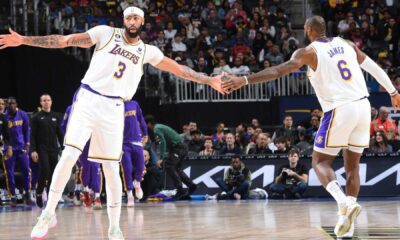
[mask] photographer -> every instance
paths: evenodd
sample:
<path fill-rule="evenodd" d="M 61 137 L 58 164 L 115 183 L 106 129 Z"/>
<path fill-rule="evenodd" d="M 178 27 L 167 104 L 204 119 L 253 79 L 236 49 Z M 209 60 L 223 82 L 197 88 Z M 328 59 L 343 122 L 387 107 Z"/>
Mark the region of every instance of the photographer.
<path fill-rule="evenodd" d="M 296 149 L 290 149 L 288 158 L 290 163 L 280 166 L 278 173 L 274 183 L 270 185 L 270 189 L 273 198 L 302 198 L 305 191 L 306 191 L 308 178 L 308 170 L 305 165 L 298 163 L 299 159 L 299 151 Z"/>
<path fill-rule="evenodd" d="M 223 199 L 237 199 L 235 200 L 245 199 L 248 197 L 249 189 L 251 185 L 251 171 L 247 168 L 245 166 L 243 162 L 241 162 L 240 156 L 234 155 L 231 159 L 231 163 L 230 167 L 225 170 L 223 181 L 221 178 L 216 180 L 216 182 L 220 188 L 225 192 L 219 195 L 218 199 L 222 200 Z"/>

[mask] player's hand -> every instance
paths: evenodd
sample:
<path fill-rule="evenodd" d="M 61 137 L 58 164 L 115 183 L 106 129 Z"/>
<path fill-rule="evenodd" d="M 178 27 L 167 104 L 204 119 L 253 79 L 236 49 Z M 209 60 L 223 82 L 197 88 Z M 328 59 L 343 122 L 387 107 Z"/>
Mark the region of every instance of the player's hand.
<path fill-rule="evenodd" d="M 6 154 L 6 158 L 8 159 L 12 157 L 13 153 L 12 147 L 8 147 L 7 150 Z"/>
<path fill-rule="evenodd" d="M 15 32 L 10 28 L 9 29 L 10 34 L 8 34 L 0 35 L 0 49 L 3 49 L 9 47 L 14 47 L 18 46 L 22 44 L 23 37 L 17 33 Z"/>
<path fill-rule="evenodd" d="M 37 162 L 38 162 L 39 157 L 36 151 L 33 151 L 31 154 L 32 161 L 36 163 Z"/>
<path fill-rule="evenodd" d="M 222 86 L 221 88 L 223 74 L 219 74 L 219 75 L 212 77 L 210 81 L 206 83 L 210 86 L 217 91 L 223 95 L 227 92 L 222 89 Z"/>
<path fill-rule="evenodd" d="M 157 167 L 161 169 L 162 167 L 163 160 L 158 160 L 157 163 Z"/>
<path fill-rule="evenodd" d="M 394 95 L 392 98 L 391 96 L 391 101 L 393 109 L 394 109 L 394 112 L 395 114 L 400 107 L 400 94 L 398 94 Z"/>
<path fill-rule="evenodd" d="M 241 88 L 246 85 L 246 82 L 244 78 L 242 77 L 240 77 L 226 73 L 225 72 L 222 78 L 222 88 L 224 92 L 229 93 L 233 91 Z"/>

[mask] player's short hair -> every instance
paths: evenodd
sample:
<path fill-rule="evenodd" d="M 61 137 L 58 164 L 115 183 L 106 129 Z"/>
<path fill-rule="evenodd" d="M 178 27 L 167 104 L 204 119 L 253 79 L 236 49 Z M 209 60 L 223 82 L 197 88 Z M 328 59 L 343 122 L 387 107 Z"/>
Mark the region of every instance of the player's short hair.
<path fill-rule="evenodd" d="M 326 31 L 326 24 L 324 18 L 318 15 L 316 15 L 311 17 L 306 20 L 306 24 L 316 31 L 321 34 L 324 34 Z"/>

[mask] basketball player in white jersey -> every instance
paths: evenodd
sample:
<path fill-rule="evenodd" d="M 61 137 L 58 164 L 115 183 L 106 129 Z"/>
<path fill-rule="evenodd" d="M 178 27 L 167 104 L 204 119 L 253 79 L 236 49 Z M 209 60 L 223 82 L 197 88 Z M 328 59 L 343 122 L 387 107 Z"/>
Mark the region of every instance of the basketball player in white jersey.
<path fill-rule="evenodd" d="M 119 226 L 121 207 L 122 184 L 119 174 L 119 162 L 121 157 L 124 125 L 124 101 L 132 98 L 136 91 L 143 72 L 143 64 L 149 63 L 159 69 L 172 73 L 181 78 L 203 84 L 207 84 L 222 93 L 220 76 L 212 78 L 200 74 L 185 66 L 179 64 L 164 55 L 157 47 L 145 44 L 140 40 L 139 35 L 144 23 L 144 12 L 136 7 L 129 7 L 123 11 L 124 19 L 124 28 L 120 29 L 104 26 L 97 26 L 84 33 L 67 35 L 33 36 L 22 36 L 10 29 L 10 34 L 0 36 L 0 49 L 24 45 L 47 48 L 62 48 L 74 46 L 85 48 L 96 46 L 89 68 L 82 81 L 81 87 L 76 96 L 65 136 L 65 149 L 54 172 L 47 205 L 45 209 L 40 216 L 36 225 L 31 232 L 31 239 L 44 239 L 47 235 L 48 229 L 56 225 L 55 209 L 70 175 L 72 168 L 89 138 L 91 138 L 88 160 L 102 163 L 106 180 L 107 202 L 107 208 L 110 225 L 108 233 L 109 239 L 124 239 Z"/>
<path fill-rule="evenodd" d="M 370 111 L 370 104 L 367 98 L 369 95 L 361 68 L 371 74 L 387 91 L 391 97 L 392 104 L 395 109 L 400 106 L 400 96 L 387 75 L 378 65 L 352 43 L 339 37 L 327 38 L 325 34 L 325 20 L 319 16 L 308 18 L 304 26 L 304 33 L 312 43 L 306 47 L 296 50 L 289 61 L 246 77 L 236 77 L 228 75 L 224 76 L 225 80 L 222 84 L 224 90 L 230 92 L 250 83 L 259 83 L 273 80 L 297 70 L 304 65 L 308 65 L 308 76 L 313 86 L 324 113 L 315 141 L 312 162 L 313 167 L 321 183 L 337 202 L 339 209 L 339 219 L 335 228 L 335 234 L 339 237 L 352 237 L 354 229 L 354 221 L 360 212 L 362 207 L 356 202 L 360 187 L 359 170 L 359 163 L 363 150 L 369 146 Z M 334 160 L 341 149 L 343 150 L 344 164 L 346 175 L 346 195 L 342 190 L 336 179 L 335 173 L 331 167 Z"/>

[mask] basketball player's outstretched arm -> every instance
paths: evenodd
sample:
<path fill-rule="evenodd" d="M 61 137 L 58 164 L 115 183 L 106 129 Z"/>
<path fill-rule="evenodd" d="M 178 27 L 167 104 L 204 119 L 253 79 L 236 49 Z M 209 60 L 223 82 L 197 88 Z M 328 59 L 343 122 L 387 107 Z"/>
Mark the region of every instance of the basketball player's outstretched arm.
<path fill-rule="evenodd" d="M 37 36 L 23 36 L 14 31 L 10 27 L 9 30 L 10 34 L 0 35 L 0 50 L 9 47 L 16 47 L 21 45 L 25 45 L 37 47 L 48 48 L 62 48 L 76 46 L 74 47 L 88 48 L 92 47 L 94 44 L 91 39 L 88 33 L 82 33 L 66 35 L 59 35 Z"/>
<path fill-rule="evenodd" d="M 386 72 L 372 60 L 353 43 L 353 42 L 346 40 L 354 49 L 355 50 L 357 55 L 357 59 L 360 65 L 360 67 L 372 75 L 379 83 L 379 84 L 383 86 L 390 95 L 391 97 L 391 102 L 395 112 L 399 109 L 400 105 L 400 96 L 398 92 L 392 83 Z"/>
<path fill-rule="evenodd" d="M 284 75 L 288 74 L 297 70 L 304 65 L 315 65 L 316 57 L 315 52 L 309 47 L 301 48 L 295 51 L 292 56 L 290 60 L 279 65 L 268 68 L 261 71 L 255 74 L 247 76 L 248 83 L 258 83 L 270 81 L 278 78 Z M 226 92 L 230 92 L 238 89 L 246 85 L 246 81 L 244 77 L 239 77 L 231 75 L 225 74 L 222 78 L 222 89 Z"/>
<path fill-rule="evenodd" d="M 210 86 L 222 94 L 225 94 L 221 86 L 221 79 L 222 75 L 220 75 L 213 77 L 200 73 L 199 73 L 184 65 L 180 65 L 175 61 L 167 57 L 164 57 L 162 61 L 157 65 L 155 67 L 163 71 L 169 72 L 175 75 L 180 78 L 198 83 L 202 84 L 206 84 Z"/>

